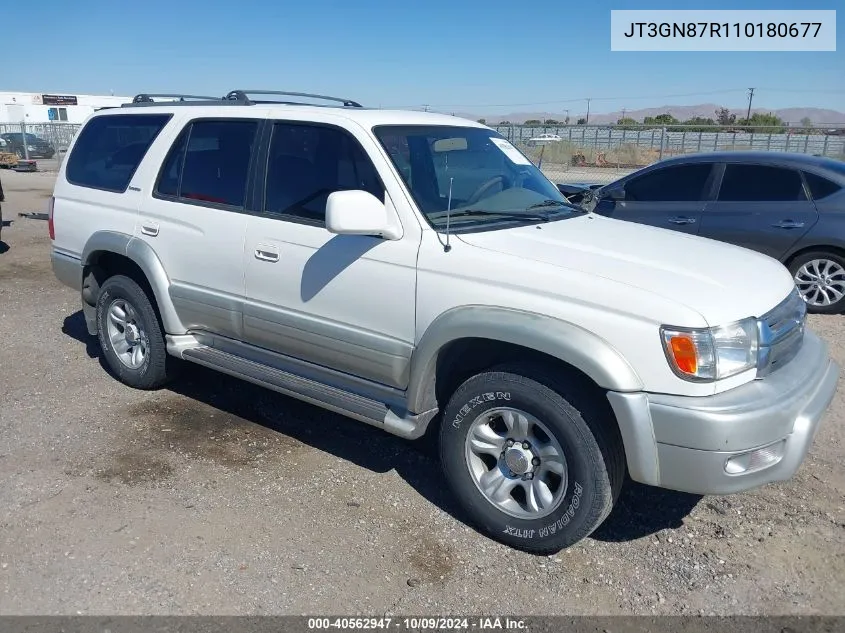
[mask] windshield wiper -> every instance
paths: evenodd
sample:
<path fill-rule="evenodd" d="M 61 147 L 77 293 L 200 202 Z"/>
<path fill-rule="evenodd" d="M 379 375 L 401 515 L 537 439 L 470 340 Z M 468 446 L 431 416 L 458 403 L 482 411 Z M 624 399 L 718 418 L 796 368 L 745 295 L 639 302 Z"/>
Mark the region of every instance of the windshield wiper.
<path fill-rule="evenodd" d="M 548 199 L 541 202 L 533 204 L 527 207 L 527 210 L 535 209 L 539 208 L 556 207 L 566 207 L 573 210 L 579 211 L 583 211 L 583 209 L 572 203 Z"/>
<path fill-rule="evenodd" d="M 506 211 L 497 211 L 481 209 L 466 209 L 448 214 L 451 218 L 477 215 L 484 216 L 497 216 L 506 219 L 524 220 L 531 222 L 550 222 L 549 217 L 545 215 L 510 212 Z M 446 217 L 446 212 L 441 212 L 436 215 L 429 216 L 438 219 L 442 219 Z"/>

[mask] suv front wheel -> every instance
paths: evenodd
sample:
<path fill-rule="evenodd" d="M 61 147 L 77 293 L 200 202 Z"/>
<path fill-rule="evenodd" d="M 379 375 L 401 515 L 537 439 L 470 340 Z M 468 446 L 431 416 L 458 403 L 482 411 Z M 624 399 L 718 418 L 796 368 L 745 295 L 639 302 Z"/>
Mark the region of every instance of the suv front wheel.
<path fill-rule="evenodd" d="M 121 275 L 109 277 L 101 286 L 96 306 L 96 319 L 99 342 L 108 365 L 121 381 L 130 386 L 140 389 L 155 389 L 166 383 L 169 377 L 169 367 L 173 360 L 167 354 L 163 330 L 150 299 L 140 285 L 131 278 Z"/>
<path fill-rule="evenodd" d="M 504 367 L 469 378 L 455 393 L 445 409 L 440 432 L 440 456 L 447 481 L 472 521 L 490 537 L 513 547 L 538 554 L 550 554 L 572 545 L 592 533 L 609 514 L 621 488 L 625 472 L 624 451 L 609 406 L 604 406 L 595 390 L 574 383 L 568 387 L 560 379 L 538 367 Z"/>

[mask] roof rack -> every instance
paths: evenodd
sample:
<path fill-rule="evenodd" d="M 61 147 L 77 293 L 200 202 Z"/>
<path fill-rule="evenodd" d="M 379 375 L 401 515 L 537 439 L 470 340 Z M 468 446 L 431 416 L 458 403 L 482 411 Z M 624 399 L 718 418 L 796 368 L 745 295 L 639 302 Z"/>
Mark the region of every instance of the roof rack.
<path fill-rule="evenodd" d="M 176 99 L 181 102 L 185 101 L 187 99 L 210 100 L 219 100 L 219 97 L 203 96 L 182 94 L 146 93 L 136 95 L 133 99 L 131 103 L 146 103 L 153 102 L 153 98 L 163 98 L 161 97 Z"/>
<path fill-rule="evenodd" d="M 324 100 L 340 103 L 346 107 L 355 107 L 359 108 L 363 107 L 360 103 L 347 99 L 323 95 L 295 92 L 264 90 L 233 90 L 226 95 L 223 99 L 237 101 L 246 104 L 266 104 L 281 103 L 297 105 L 314 105 L 300 102 L 254 100 L 248 96 L 254 94 L 267 95 L 290 96 Z"/>
<path fill-rule="evenodd" d="M 363 106 L 355 101 L 329 96 L 296 92 L 256 90 L 233 90 L 223 97 L 204 96 L 181 94 L 147 93 L 137 94 L 130 103 L 123 103 L 121 107 L 155 106 L 160 105 L 230 105 L 234 106 L 243 105 L 273 104 L 286 105 L 307 105 L 316 106 L 320 104 L 297 101 L 264 100 L 253 99 L 249 95 L 272 95 L 302 97 L 340 103 L 345 107 L 351 107 L 362 108 Z M 169 101 L 155 101 L 154 98 L 162 98 L 169 99 Z"/>

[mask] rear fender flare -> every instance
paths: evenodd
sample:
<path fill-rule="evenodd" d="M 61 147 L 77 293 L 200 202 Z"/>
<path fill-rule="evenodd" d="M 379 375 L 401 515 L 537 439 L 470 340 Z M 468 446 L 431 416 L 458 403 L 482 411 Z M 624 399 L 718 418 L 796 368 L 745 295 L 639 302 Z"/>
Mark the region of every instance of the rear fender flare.
<path fill-rule="evenodd" d="M 151 246 L 145 242 L 123 233 L 110 231 L 101 231 L 93 234 L 84 247 L 81 259 L 84 267 L 92 264 L 95 254 L 101 252 L 111 252 L 125 257 L 133 262 L 141 269 L 152 289 L 166 334 L 183 334 L 187 332 L 176 312 L 170 297 L 169 290 L 171 283 L 160 260 Z"/>

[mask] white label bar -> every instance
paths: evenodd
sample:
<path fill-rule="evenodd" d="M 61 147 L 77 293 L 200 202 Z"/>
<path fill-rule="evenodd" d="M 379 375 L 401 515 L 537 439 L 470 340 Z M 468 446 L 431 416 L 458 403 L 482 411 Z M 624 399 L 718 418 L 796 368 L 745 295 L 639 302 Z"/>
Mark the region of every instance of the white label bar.
<path fill-rule="evenodd" d="M 611 10 L 611 51 L 836 51 L 836 10 Z"/>

